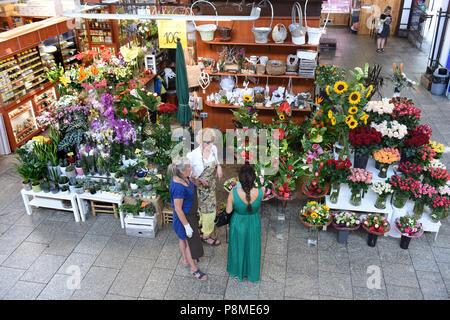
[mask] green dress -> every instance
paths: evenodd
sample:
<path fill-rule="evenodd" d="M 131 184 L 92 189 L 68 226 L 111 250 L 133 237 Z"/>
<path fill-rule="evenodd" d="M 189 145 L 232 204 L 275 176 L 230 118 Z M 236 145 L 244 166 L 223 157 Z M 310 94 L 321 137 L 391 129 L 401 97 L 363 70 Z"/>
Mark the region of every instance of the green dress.
<path fill-rule="evenodd" d="M 233 190 L 233 214 L 230 223 L 230 229 L 228 251 L 227 272 L 233 277 L 237 277 L 239 281 L 243 281 L 244 276 L 247 280 L 255 283 L 259 282 L 260 274 L 261 252 L 261 224 L 259 211 L 263 195 L 262 189 L 260 189 L 257 199 L 252 204 L 252 212 L 247 212 L 247 205 L 239 196 L 235 187 Z"/>

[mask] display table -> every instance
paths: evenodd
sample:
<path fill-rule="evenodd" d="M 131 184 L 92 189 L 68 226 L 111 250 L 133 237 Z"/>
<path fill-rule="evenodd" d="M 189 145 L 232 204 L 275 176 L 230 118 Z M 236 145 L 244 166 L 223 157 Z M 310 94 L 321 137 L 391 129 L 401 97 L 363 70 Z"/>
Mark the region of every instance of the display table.
<path fill-rule="evenodd" d="M 88 211 L 88 209 L 86 201 L 95 201 L 118 204 L 118 206 L 122 204 L 123 200 L 123 195 L 115 195 L 111 193 L 98 193 L 98 192 L 94 194 L 88 193 L 77 194 L 76 196 L 78 204 L 83 221 L 85 221 L 86 214 Z M 119 211 L 120 217 L 121 227 L 124 228 L 124 217 L 123 213 Z"/>
<path fill-rule="evenodd" d="M 50 192 L 46 193 L 42 192 L 42 191 L 37 193 L 31 190 L 26 190 L 22 189 L 21 193 L 27 214 L 30 215 L 32 214 L 32 206 L 39 207 L 50 208 L 60 210 L 68 211 L 72 211 L 76 222 L 80 222 L 80 214 L 78 209 L 77 198 L 77 194 L 71 193 L 64 194 L 61 192 L 54 194 Z M 67 200 L 71 202 L 71 208 L 67 208 L 62 205 L 62 200 Z M 82 214 L 82 221 L 85 221 L 85 217 Z M 30 196 L 32 198 L 30 201 Z"/>

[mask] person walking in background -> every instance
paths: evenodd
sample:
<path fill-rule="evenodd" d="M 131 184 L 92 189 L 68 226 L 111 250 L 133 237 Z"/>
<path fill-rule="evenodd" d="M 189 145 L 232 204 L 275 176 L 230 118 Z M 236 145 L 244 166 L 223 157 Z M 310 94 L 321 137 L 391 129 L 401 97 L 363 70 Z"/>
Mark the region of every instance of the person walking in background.
<path fill-rule="evenodd" d="M 195 186 L 189 178 L 191 171 L 190 160 L 182 156 L 174 159 L 168 170 L 172 177 L 170 184 L 170 193 L 171 203 L 173 210 L 173 228 L 179 239 L 179 244 L 183 258 L 183 262 L 185 266 L 190 266 L 191 272 L 197 279 L 206 280 L 207 276 L 196 266 L 195 260 L 199 261 L 199 258 L 203 256 L 203 248 L 198 229 L 198 219 L 197 212 L 198 208 L 197 191 Z"/>
<path fill-rule="evenodd" d="M 388 5 L 385 9 L 383 14 L 381 14 L 379 22 L 382 23 L 382 30 L 376 30 L 378 31 L 377 44 L 377 53 L 384 53 L 384 48 L 387 37 L 389 37 L 390 33 L 390 26 L 392 22 L 391 9 L 393 9 L 389 6 Z"/>
<path fill-rule="evenodd" d="M 256 176 L 255 171 L 250 165 L 246 164 L 240 169 L 238 178 L 241 186 L 231 190 L 228 196 L 226 211 L 229 214 L 233 213 L 230 223 L 230 229 L 228 249 L 227 272 L 237 281 L 242 282 L 245 276 L 248 281 L 255 283 L 259 282 L 260 275 L 261 253 L 261 223 L 259 211 L 264 192 L 264 188 L 258 189 L 254 187 Z"/>
<path fill-rule="evenodd" d="M 201 227 L 201 234 L 202 241 L 210 245 L 216 246 L 222 244 L 219 240 L 212 237 L 215 226 L 214 221 L 217 212 L 216 197 L 216 181 L 215 174 L 217 174 L 217 178 L 221 180 L 222 174 L 222 169 L 219 163 L 217 153 L 217 147 L 213 144 L 215 139 L 214 129 L 206 128 L 200 131 L 197 135 L 196 140 L 199 146 L 191 152 L 187 154 L 187 158 L 190 160 L 193 171 L 193 175 L 196 181 L 195 182 L 198 187 L 199 208 L 198 209 L 200 217 L 199 224 Z"/>

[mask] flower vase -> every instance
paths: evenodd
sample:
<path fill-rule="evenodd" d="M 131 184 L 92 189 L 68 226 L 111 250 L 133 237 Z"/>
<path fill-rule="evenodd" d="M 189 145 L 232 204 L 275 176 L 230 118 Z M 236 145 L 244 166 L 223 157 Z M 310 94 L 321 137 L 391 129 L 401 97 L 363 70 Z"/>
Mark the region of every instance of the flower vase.
<path fill-rule="evenodd" d="M 380 163 L 377 161 L 375 161 L 375 168 L 378 170 L 380 170 Z"/>
<path fill-rule="evenodd" d="M 355 152 L 354 157 L 354 168 L 357 168 L 366 169 L 369 157 L 369 154 L 361 155 Z"/>
<path fill-rule="evenodd" d="M 394 87 L 394 90 L 393 97 L 400 97 L 400 91 L 402 90 L 398 89 L 400 88 Z"/>
<path fill-rule="evenodd" d="M 334 204 L 337 203 L 339 195 L 340 189 L 340 183 L 336 182 L 335 181 L 332 185 L 332 190 L 330 194 L 330 202 Z"/>
<path fill-rule="evenodd" d="M 438 222 L 441 220 L 441 216 L 442 214 L 441 209 L 433 209 L 430 215 L 429 216 L 433 222 L 437 223 Z"/>
<path fill-rule="evenodd" d="M 82 176 L 84 175 L 83 168 L 81 167 L 75 167 L 75 171 L 77 175 Z"/>
<path fill-rule="evenodd" d="M 308 245 L 309 247 L 313 247 L 317 246 L 318 238 L 318 228 L 316 227 L 310 227 L 308 231 Z"/>
<path fill-rule="evenodd" d="M 387 173 L 389 166 L 389 164 L 380 164 L 379 173 L 378 172 L 378 177 L 382 178 L 386 178 L 387 177 Z"/>
<path fill-rule="evenodd" d="M 350 201 L 350 203 L 354 206 L 359 206 L 361 203 L 361 190 L 352 190 Z"/>
<path fill-rule="evenodd" d="M 408 249 L 410 241 L 411 241 L 411 237 L 409 237 L 402 235 L 401 238 L 400 243 L 400 247 L 403 249 Z"/>
<path fill-rule="evenodd" d="M 378 197 L 376 201 L 374 206 L 378 209 L 385 209 L 386 207 L 386 202 L 388 195 L 389 194 L 381 194 L 383 195 L 378 195 Z"/>
<path fill-rule="evenodd" d="M 402 208 L 405 206 L 407 199 L 408 201 L 408 196 L 406 196 L 402 194 L 396 192 L 394 195 L 394 199 L 393 204 L 396 208 Z"/>
<path fill-rule="evenodd" d="M 346 244 L 347 242 L 348 237 L 350 233 L 350 230 L 338 230 L 337 242 L 341 244 Z"/>
<path fill-rule="evenodd" d="M 419 219 L 421 218 L 423 213 L 424 207 L 424 203 L 422 202 L 416 201 L 413 210 L 414 218 Z"/>
<path fill-rule="evenodd" d="M 378 236 L 378 235 L 371 233 L 369 233 L 368 236 L 368 242 L 367 242 L 370 247 L 375 247 L 376 245 L 377 240 Z"/>

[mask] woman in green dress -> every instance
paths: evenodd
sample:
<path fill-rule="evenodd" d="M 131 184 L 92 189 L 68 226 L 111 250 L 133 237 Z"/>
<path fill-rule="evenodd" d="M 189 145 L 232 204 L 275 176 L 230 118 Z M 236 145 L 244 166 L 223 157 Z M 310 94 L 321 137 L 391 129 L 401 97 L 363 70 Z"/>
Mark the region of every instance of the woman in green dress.
<path fill-rule="evenodd" d="M 239 176 L 240 188 L 235 188 L 230 191 L 227 202 L 226 212 L 229 214 L 233 213 L 230 223 L 230 230 L 228 250 L 227 272 L 236 280 L 240 282 L 246 277 L 248 281 L 255 283 L 259 282 L 260 275 L 261 253 L 261 224 L 259 211 L 264 192 L 264 188 L 258 189 L 254 187 L 254 182 L 256 178 L 255 170 L 247 164 L 240 169 Z"/>

